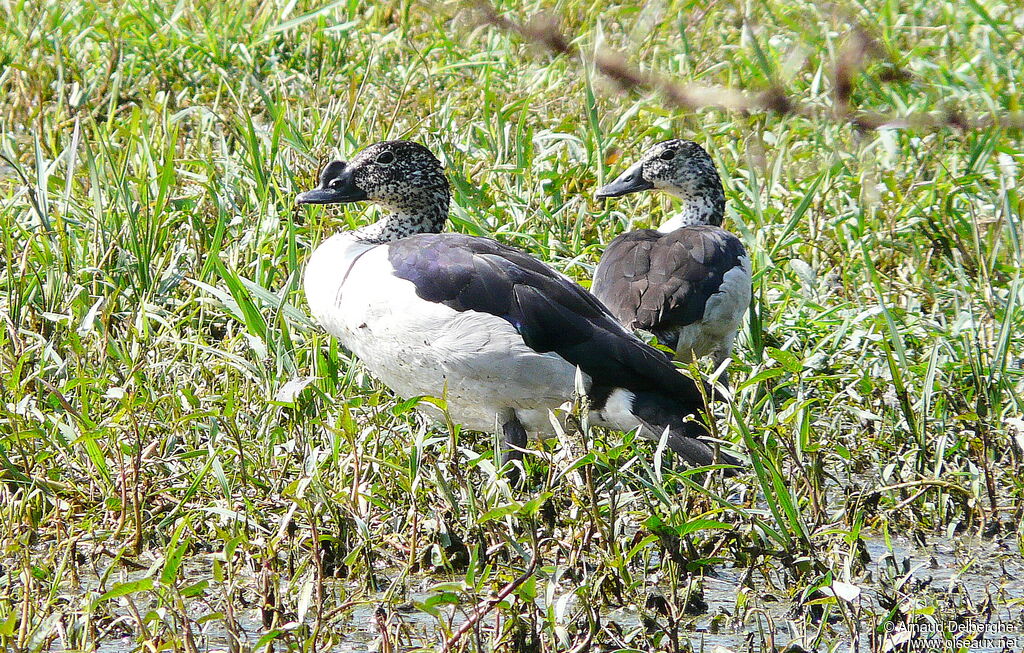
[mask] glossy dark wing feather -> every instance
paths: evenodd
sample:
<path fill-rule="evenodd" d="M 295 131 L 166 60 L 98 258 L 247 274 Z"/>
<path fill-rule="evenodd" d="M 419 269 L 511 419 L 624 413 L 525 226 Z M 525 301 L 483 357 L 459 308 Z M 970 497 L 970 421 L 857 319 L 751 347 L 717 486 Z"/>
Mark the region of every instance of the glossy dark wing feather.
<path fill-rule="evenodd" d="M 592 291 L 625 326 L 653 331 L 675 329 L 698 321 L 703 317 L 706 301 L 719 290 L 725 273 L 741 264 L 739 259 L 746 255 L 743 245 L 735 236 L 716 226 L 703 225 L 682 228 L 666 234 L 651 230 L 639 230 L 620 235 L 608 246 L 595 274 Z"/>
<path fill-rule="evenodd" d="M 539 352 L 556 352 L 571 363 L 578 366 L 593 379 L 595 389 L 621 387 L 636 392 L 656 392 L 675 399 L 690 413 L 702 407 L 702 398 L 694 381 L 682 374 L 660 353 L 626 332 L 604 306 L 585 290 L 529 255 L 489 239 L 449 233 L 415 235 L 389 243 L 389 260 L 398 276 L 414 283 L 418 295 L 425 300 L 439 302 L 459 311 L 471 310 L 493 314 L 510 322 L 522 336 L 527 345 Z"/>

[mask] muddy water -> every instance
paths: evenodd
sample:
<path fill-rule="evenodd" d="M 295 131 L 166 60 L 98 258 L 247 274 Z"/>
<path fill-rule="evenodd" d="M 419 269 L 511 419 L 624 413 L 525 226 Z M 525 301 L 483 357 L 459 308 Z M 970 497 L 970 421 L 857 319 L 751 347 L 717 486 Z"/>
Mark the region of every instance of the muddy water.
<path fill-rule="evenodd" d="M 958 643 L 972 651 L 1004 651 L 997 643 L 1011 642 L 1011 651 L 1024 652 L 1024 559 L 1010 546 L 976 538 L 936 539 L 922 544 L 894 538 L 890 547 L 880 538 L 867 540 L 867 548 L 872 560 L 867 566 L 869 581 L 861 585 L 859 601 L 868 616 L 860 626 L 865 629 L 886 613 L 879 605 L 879 599 L 892 594 L 892 583 L 903 580 L 902 593 L 921 599 L 920 606 L 946 605 L 934 618 L 941 620 L 959 618 L 990 628 L 1001 623 L 998 634 L 988 634 L 984 643 L 957 636 Z M 716 632 L 711 618 L 723 614 L 733 616 L 737 613 L 736 593 L 744 576 L 744 569 L 719 568 L 717 577 L 704 579 L 704 597 L 709 610 L 688 623 L 691 629 L 681 634 L 695 650 L 715 650 L 717 646 L 732 650 L 757 650 L 769 642 L 780 648 L 795 644 L 812 651 L 817 627 L 800 617 L 796 599 L 777 587 L 769 588 L 754 575 L 755 588 L 749 592 L 747 618 L 728 620 L 722 632 Z M 380 646 L 374 618 L 375 605 L 367 604 L 351 609 L 342 625 L 348 632 L 344 642 L 328 649 L 336 653 L 372 650 Z M 402 623 L 400 647 L 435 647 L 440 639 L 434 618 L 416 610 L 399 608 L 390 610 L 389 618 L 393 630 Z M 193 627 L 198 646 L 204 651 L 229 650 L 229 638 L 220 620 Z M 865 631 L 854 644 L 845 625 L 840 620 L 818 646 L 840 644 L 840 649 L 871 651 Z M 258 610 L 248 609 L 236 613 L 246 645 L 254 645 L 263 633 Z M 602 614 L 604 623 L 615 622 L 625 634 L 641 627 L 639 612 L 627 607 Z M 407 601 L 423 601 L 429 594 L 423 590 L 443 578 L 425 577 L 410 582 L 421 586 L 402 598 Z M 104 641 L 98 651 L 106 653 L 131 649 L 135 643 L 127 637 Z M 191 579 L 209 578 L 209 567 L 199 560 L 185 574 Z M 990 597 L 993 610 L 987 616 L 975 613 Z M 120 577 L 118 581 L 142 578 L 143 571 Z M 89 580 L 83 577 L 84 589 L 88 590 Z"/>

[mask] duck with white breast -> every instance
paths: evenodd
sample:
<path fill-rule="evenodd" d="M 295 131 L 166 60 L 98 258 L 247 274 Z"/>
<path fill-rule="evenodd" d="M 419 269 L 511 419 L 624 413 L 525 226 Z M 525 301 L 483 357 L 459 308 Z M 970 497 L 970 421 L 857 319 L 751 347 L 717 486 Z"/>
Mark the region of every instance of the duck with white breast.
<path fill-rule="evenodd" d="M 402 397 L 445 395 L 451 419 L 470 429 L 487 432 L 498 427 L 504 436 L 503 460 L 520 460 L 529 432 L 551 433 L 549 413 L 573 397 L 577 368 L 581 369 L 594 424 L 625 430 L 638 429 L 642 436 L 658 441 L 667 429 L 667 444 L 680 457 L 696 466 L 719 462 L 737 464 L 736 459 L 717 450 L 698 414 L 703 408 L 702 393 L 694 381 L 677 370 L 664 356 L 625 330 L 593 295 L 530 255 L 487 238 L 444 232 L 451 196 L 442 165 L 426 147 L 410 141 L 387 141 L 368 146 L 348 161 L 333 161 L 322 170 L 319 187 L 296 197 L 299 204 L 371 202 L 383 209 L 378 220 L 361 228 L 332 235 L 311 253 L 304 276 L 305 293 L 314 318 L 362 361 L 369 371 Z"/>

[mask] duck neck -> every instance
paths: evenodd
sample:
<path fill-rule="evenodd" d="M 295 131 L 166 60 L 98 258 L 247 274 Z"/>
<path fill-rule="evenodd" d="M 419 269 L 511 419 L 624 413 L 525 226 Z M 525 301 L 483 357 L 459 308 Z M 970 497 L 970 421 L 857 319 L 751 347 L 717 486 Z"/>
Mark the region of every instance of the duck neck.
<path fill-rule="evenodd" d="M 380 218 L 376 221 L 352 232 L 353 236 L 358 240 L 378 244 L 390 242 L 412 235 L 424 233 L 438 233 L 444 230 L 448 215 L 450 198 L 448 191 L 432 193 L 429 202 L 401 204 L 381 204 L 383 210 Z"/>
<path fill-rule="evenodd" d="M 682 209 L 658 227 L 659 232 L 668 233 L 683 227 L 705 224 L 719 226 L 723 223 L 725 204 L 725 197 L 719 180 L 716 174 L 713 183 L 696 184 L 686 188 L 666 188 L 665 190 L 682 201 Z"/>

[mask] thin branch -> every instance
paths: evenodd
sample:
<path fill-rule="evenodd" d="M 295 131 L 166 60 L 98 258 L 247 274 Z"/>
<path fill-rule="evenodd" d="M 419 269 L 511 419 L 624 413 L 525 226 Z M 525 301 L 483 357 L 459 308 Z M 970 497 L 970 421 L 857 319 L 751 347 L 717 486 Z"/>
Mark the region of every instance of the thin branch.
<path fill-rule="evenodd" d="M 440 653 L 446 653 L 452 649 L 467 632 L 521 585 L 527 581 L 534 573 L 538 565 L 539 554 L 538 547 L 535 541 L 529 567 L 519 576 L 509 583 L 493 598 L 480 602 L 466 621 L 445 643 Z"/>
<path fill-rule="evenodd" d="M 783 88 L 776 86 L 758 93 L 728 87 L 680 84 L 670 78 L 642 70 L 629 64 L 623 54 L 608 50 L 598 52 L 592 62 L 598 71 L 612 80 L 623 91 L 659 92 L 670 106 L 687 110 L 709 107 L 744 113 L 774 113 L 782 115 L 798 115 L 809 119 L 845 122 L 863 131 L 895 128 L 921 130 L 952 128 L 960 130 L 984 129 L 995 126 L 1018 130 L 1024 129 L 1024 112 L 989 113 L 969 118 L 958 111 L 946 109 L 936 111 L 904 114 L 856 111 L 850 106 L 854 82 L 869 57 L 881 51 L 873 39 L 861 30 L 855 30 L 834 66 L 833 81 L 833 103 L 831 107 L 813 105 L 791 98 Z M 549 14 L 537 14 L 524 23 L 517 22 L 499 13 L 495 7 L 485 0 L 479 0 L 476 4 L 482 23 L 513 34 L 554 54 L 574 56 L 586 61 L 586 57 L 560 30 L 557 18 Z"/>

